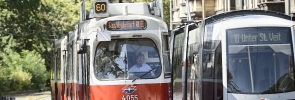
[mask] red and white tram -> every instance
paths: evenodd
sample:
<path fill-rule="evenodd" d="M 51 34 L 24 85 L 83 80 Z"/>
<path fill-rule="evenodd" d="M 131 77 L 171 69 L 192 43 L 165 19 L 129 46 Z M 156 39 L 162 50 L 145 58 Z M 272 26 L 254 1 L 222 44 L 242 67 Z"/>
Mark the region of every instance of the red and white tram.
<path fill-rule="evenodd" d="M 165 21 L 164 23 L 161 8 L 162 10 L 161 2 L 157 1 L 150 3 L 110 3 L 109 0 L 98 0 L 93 2 L 94 9 L 90 11 L 89 15 L 79 23 L 74 31 L 69 33 L 66 37 L 55 42 L 53 47 L 54 59 L 55 63 L 52 69 L 52 78 L 51 82 L 52 92 L 52 98 L 55 100 L 67 99 L 74 100 L 168 100 L 170 97 L 170 86 L 171 78 L 169 62 L 168 31 Z"/>
<path fill-rule="evenodd" d="M 55 40 L 53 44 L 52 45 L 52 57 L 53 62 L 51 70 L 51 88 L 52 98 L 55 99 L 61 99 L 61 94 L 64 94 L 65 86 L 65 77 L 64 77 L 66 65 L 66 51 L 67 47 L 66 46 L 67 38 L 66 36 L 58 40 Z"/>
<path fill-rule="evenodd" d="M 174 30 L 171 35 L 172 45 L 170 50 L 171 50 L 173 70 L 173 99 L 176 100 L 180 99 L 187 100 L 278 100 L 295 99 L 294 64 L 294 45 L 295 41 L 294 28 L 294 23 L 290 16 L 285 15 L 274 12 L 257 10 L 241 10 L 215 15 L 202 20 L 186 24 Z M 182 68 L 183 57 L 183 53 L 187 53 L 187 66 Z M 187 32 L 188 38 L 185 37 Z M 188 48 L 184 48 L 186 44 Z"/>

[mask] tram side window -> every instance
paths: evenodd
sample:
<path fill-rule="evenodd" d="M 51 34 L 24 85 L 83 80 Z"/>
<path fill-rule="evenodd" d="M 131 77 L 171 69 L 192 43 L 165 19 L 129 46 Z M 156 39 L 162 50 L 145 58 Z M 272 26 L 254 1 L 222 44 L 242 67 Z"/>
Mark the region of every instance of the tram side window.
<path fill-rule="evenodd" d="M 67 70 L 68 66 L 67 68 L 67 60 L 66 55 L 63 55 L 63 67 L 62 65 L 63 68 L 62 73 L 63 71 L 63 76 L 62 74 L 63 79 L 67 79 L 68 68 Z"/>
<path fill-rule="evenodd" d="M 163 55 L 163 61 L 165 69 L 164 77 L 167 78 L 171 77 L 171 67 L 169 59 L 169 52 L 165 52 Z"/>
<path fill-rule="evenodd" d="M 173 70 L 173 74 L 174 78 L 176 78 L 181 79 L 182 77 L 181 64 L 182 60 L 183 46 L 184 37 L 184 33 L 180 33 L 176 35 L 175 36 L 173 50 L 173 58 L 172 56 L 173 60 L 172 63 Z"/>
<path fill-rule="evenodd" d="M 90 83 L 90 73 L 89 75 L 90 71 L 89 73 L 90 67 L 90 46 L 89 45 L 85 48 L 87 48 L 86 56 L 86 60 L 87 59 L 85 63 L 86 63 L 86 67 L 85 65 L 86 69 L 86 83 L 89 87 Z M 89 91 L 90 93 L 90 89 L 88 88 L 86 89 L 88 93 L 88 98 L 90 96 Z"/>
<path fill-rule="evenodd" d="M 75 70 L 74 67 L 75 69 L 74 62 L 75 64 L 74 59 L 74 45 L 71 45 L 71 50 L 72 48 L 71 52 L 72 50 L 71 55 L 71 66 L 70 66 L 72 70 L 70 71 L 72 71 L 71 74 L 72 72 L 71 76 L 71 80 L 74 80 L 75 71 L 74 73 Z M 73 40 L 72 43 L 73 44 L 74 44 Z"/>
<path fill-rule="evenodd" d="M 69 80 L 70 80 L 72 75 L 71 76 L 72 70 L 71 71 L 72 67 L 71 69 L 72 65 L 72 49 L 71 45 L 68 45 L 68 50 L 69 50 L 67 54 L 68 54 L 67 58 L 67 62 L 66 69 L 67 67 L 66 71 L 67 69 L 66 74 L 66 79 Z"/>
<path fill-rule="evenodd" d="M 222 79 L 222 54 L 221 47 L 221 43 L 219 43 L 218 46 L 215 51 L 215 55 L 214 59 L 215 57 L 214 64 L 214 78 L 218 79 Z"/>
<path fill-rule="evenodd" d="M 76 76 L 76 80 L 79 81 L 79 72 L 80 62 L 79 57 L 80 59 L 80 54 L 77 54 L 77 56 L 76 61 L 77 59 L 76 66 L 76 74 L 77 72 Z"/>
<path fill-rule="evenodd" d="M 183 92 L 182 87 L 181 81 L 182 79 L 182 68 L 181 64 L 182 60 L 183 47 L 184 41 L 184 37 L 185 35 L 183 31 L 181 30 L 182 31 L 174 32 L 175 33 L 171 35 L 173 36 L 172 38 L 173 44 L 170 45 L 174 45 L 172 47 L 172 54 L 171 61 L 172 59 L 171 65 L 172 63 L 173 72 L 171 76 L 173 77 L 173 97 L 179 96 L 178 92 L 179 93 L 182 93 Z"/>
<path fill-rule="evenodd" d="M 221 54 L 221 43 L 218 39 L 217 41 L 208 41 L 204 43 L 204 47 L 203 60 L 203 78 L 208 78 L 221 79 L 222 77 L 222 66 L 221 61 L 222 63 Z"/>
<path fill-rule="evenodd" d="M 56 62 L 56 66 L 57 70 L 56 69 L 57 75 L 57 79 L 61 79 L 61 74 L 60 76 L 61 70 L 61 49 L 59 48 L 56 55 L 56 60 L 55 58 Z"/>
<path fill-rule="evenodd" d="M 56 70 L 56 65 L 55 67 L 56 63 L 56 59 L 55 61 L 56 57 L 55 55 L 56 55 L 54 51 L 55 50 L 52 50 L 51 61 L 51 79 L 54 79 L 55 75 L 54 73 Z"/>
<path fill-rule="evenodd" d="M 176 47 L 175 49 L 174 47 L 173 62 L 172 61 L 173 66 L 174 74 L 177 74 L 175 75 L 176 77 L 174 78 L 182 78 L 181 74 L 182 75 L 181 67 L 182 69 L 181 65 L 182 59 L 182 51 L 183 51 L 182 47 Z"/>

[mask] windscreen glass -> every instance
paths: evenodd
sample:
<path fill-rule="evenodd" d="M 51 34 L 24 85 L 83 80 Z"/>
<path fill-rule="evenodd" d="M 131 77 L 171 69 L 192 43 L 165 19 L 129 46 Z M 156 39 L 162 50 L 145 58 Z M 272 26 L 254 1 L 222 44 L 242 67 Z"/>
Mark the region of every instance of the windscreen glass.
<path fill-rule="evenodd" d="M 97 47 L 95 54 L 94 63 L 94 68 L 96 77 L 100 80 L 108 80 L 129 79 L 151 79 L 159 77 L 162 71 L 162 67 L 161 66 L 159 53 L 156 47 L 156 44 L 150 39 L 122 39 L 120 40 L 115 40 L 103 42 L 100 42 Z"/>
<path fill-rule="evenodd" d="M 280 93 L 294 91 L 294 82 L 293 57 L 291 37 L 291 32 L 290 28 L 282 27 L 251 27 L 247 28 L 231 29 L 227 30 L 227 62 L 228 74 L 227 72 L 228 87 L 227 91 L 230 93 L 253 94 L 263 94 Z"/>

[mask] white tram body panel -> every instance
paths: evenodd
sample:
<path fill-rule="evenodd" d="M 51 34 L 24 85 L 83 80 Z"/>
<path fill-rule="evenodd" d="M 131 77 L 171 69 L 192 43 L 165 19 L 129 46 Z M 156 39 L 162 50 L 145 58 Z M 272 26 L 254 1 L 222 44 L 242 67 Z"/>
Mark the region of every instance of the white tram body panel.
<path fill-rule="evenodd" d="M 52 46 L 53 50 L 52 49 L 53 57 L 53 64 L 54 62 L 52 69 L 53 70 L 51 74 L 52 75 L 51 84 L 51 90 L 53 94 L 52 97 L 54 99 L 61 99 L 61 94 L 64 93 L 63 88 L 65 87 L 64 84 L 66 83 L 64 73 L 65 73 L 66 59 L 66 49 L 67 51 L 66 44 L 67 38 L 66 36 L 64 37 L 59 39 L 54 41 L 54 42 Z"/>

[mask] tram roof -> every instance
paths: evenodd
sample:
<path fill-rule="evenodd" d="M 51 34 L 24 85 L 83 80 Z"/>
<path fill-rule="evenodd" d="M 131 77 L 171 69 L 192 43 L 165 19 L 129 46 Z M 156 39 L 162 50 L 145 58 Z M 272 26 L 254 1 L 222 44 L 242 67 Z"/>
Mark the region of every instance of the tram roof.
<path fill-rule="evenodd" d="M 272 11 L 260 10 L 239 10 L 235 11 L 227 12 L 219 14 L 209 17 L 205 19 L 205 23 L 206 25 L 214 22 L 219 21 L 223 19 L 235 17 L 237 17 L 251 15 L 264 15 L 276 17 L 288 20 L 291 20 L 289 21 L 294 20 L 291 16 L 286 15 L 282 13 Z"/>
<path fill-rule="evenodd" d="M 54 43 L 53 47 L 54 45 L 54 48 L 59 48 L 60 47 L 61 49 L 62 43 L 66 42 L 67 36 L 64 36 L 58 39 L 55 39 Z"/>

